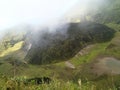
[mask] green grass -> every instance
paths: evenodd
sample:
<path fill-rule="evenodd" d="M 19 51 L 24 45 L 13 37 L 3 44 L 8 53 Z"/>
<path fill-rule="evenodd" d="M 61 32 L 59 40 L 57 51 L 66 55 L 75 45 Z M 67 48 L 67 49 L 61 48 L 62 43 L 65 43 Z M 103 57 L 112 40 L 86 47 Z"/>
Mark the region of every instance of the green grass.
<path fill-rule="evenodd" d="M 9 78 L 6 82 L 5 78 L 2 79 L 4 82 L 3 86 L 0 86 L 0 89 L 3 90 L 7 90 L 5 89 L 9 87 L 10 89 L 11 87 L 11 90 L 14 90 L 12 89 L 16 90 L 106 90 L 104 87 L 98 88 L 97 88 L 95 83 L 89 82 L 89 81 L 86 83 L 81 82 L 80 78 L 78 81 L 78 83 L 73 83 L 75 82 L 69 81 L 65 82 L 57 79 L 53 79 L 50 84 L 45 84 L 37 85 L 33 82 L 31 82 L 26 86 L 23 82 L 25 78 L 20 79 L 22 78 L 20 77 L 18 78 L 17 79 L 17 80 L 13 78 Z M 114 85 L 110 86 L 108 85 L 110 84 L 106 84 L 107 90 L 113 90 L 117 90 L 115 86 Z M 22 81 L 18 84 L 18 79 Z"/>
<path fill-rule="evenodd" d="M 24 42 L 22 41 L 21 41 L 17 43 L 12 47 L 8 48 L 8 49 L 3 51 L 0 55 L 0 57 L 3 57 L 7 55 L 20 49 L 21 49 L 22 46 Z"/>
<path fill-rule="evenodd" d="M 99 55 L 104 52 L 105 52 L 105 48 L 109 45 L 109 42 L 105 43 L 103 43 L 95 44 L 94 47 L 93 46 L 91 51 L 88 51 L 88 54 L 81 56 L 75 57 L 70 60 L 75 66 L 79 66 L 81 64 L 87 63 L 93 60 Z"/>
<path fill-rule="evenodd" d="M 115 45 L 109 49 L 106 50 L 105 54 L 111 56 L 115 57 L 116 58 L 120 59 L 120 45 L 119 47 L 120 43 L 119 45 L 120 41 L 119 42 L 120 39 L 119 38 L 115 38 L 115 40 L 114 38 L 110 45 Z M 120 35 L 120 34 L 119 33 L 119 35 Z"/>
<path fill-rule="evenodd" d="M 106 50 L 105 54 L 111 56 L 115 57 L 119 59 L 120 59 L 120 25 L 118 24 L 112 23 L 107 24 L 107 26 L 111 28 L 112 28 L 117 31 L 114 38 L 111 40 L 110 44 L 110 48 L 107 50 Z"/>
<path fill-rule="evenodd" d="M 52 78 L 54 82 L 50 83 L 52 84 L 47 84 L 37 85 L 31 84 L 27 86 L 25 86 L 22 82 L 20 86 L 16 84 L 15 85 L 16 90 L 117 90 L 115 84 L 114 86 L 114 82 L 118 82 L 120 80 L 119 77 L 115 76 L 111 77 L 106 77 L 102 76 L 98 77 L 98 78 L 88 72 L 89 68 L 89 66 L 87 66 L 87 64 L 92 62 L 93 61 L 97 58 L 101 57 L 101 55 L 107 56 L 111 56 L 116 58 L 120 58 L 120 33 L 118 29 L 115 30 L 117 31 L 115 35 L 115 36 L 111 41 L 103 43 L 99 43 L 95 44 L 94 45 L 88 52 L 87 54 L 81 56 L 79 55 L 68 60 L 70 62 L 77 68 L 73 69 L 72 69 L 66 66 L 65 61 L 64 61 L 57 63 L 45 65 L 32 65 L 28 64 L 27 67 L 19 66 L 17 71 L 16 73 L 16 77 L 18 77 L 18 78 L 23 76 L 28 78 L 33 77 L 42 77 L 44 76 Z M 0 90 L 3 88 L 3 90 L 7 87 L 6 82 L 7 84 L 7 80 L 12 80 L 8 77 L 13 77 L 13 66 L 6 62 L 5 64 L 0 65 L 0 73 L 3 73 L 0 76 L 2 76 L 4 75 L 5 77 L 0 77 Z M 76 77 L 77 74 L 79 76 L 79 73 L 86 78 L 90 78 L 87 82 L 85 82 L 82 78 L 82 84 L 83 85 L 79 86 L 77 81 L 81 77 Z M 3 55 L 5 55 L 12 52 L 10 51 L 16 50 L 16 48 L 21 47 L 22 43 L 22 42 L 17 44 L 13 47 L 4 52 L 5 54 Z M 80 69 L 83 69 L 82 66 L 86 69 L 85 71 Z M 92 80 L 94 77 L 97 79 L 93 81 Z M 6 76 L 9 79 L 6 79 L 5 81 Z M 114 28 L 117 26 L 113 27 L 112 25 L 112 28 Z M 92 81 L 89 81 L 90 79 Z M 75 78 L 75 82 L 74 80 Z M 111 27 L 111 24 L 110 25 Z"/>
<path fill-rule="evenodd" d="M 79 85 L 73 82 L 72 81 L 73 78 L 75 78 L 76 73 L 80 72 L 79 68 L 78 67 L 85 64 L 93 61 L 97 57 L 101 54 L 105 54 L 105 53 L 110 55 L 106 50 L 106 49 L 112 42 L 116 41 L 115 37 L 111 42 L 103 43 L 99 43 L 94 45 L 94 47 L 92 47 L 88 53 L 82 56 L 74 57 L 68 61 L 72 62 L 71 63 L 75 65 L 76 69 L 72 70 L 72 69 L 66 67 L 65 62 L 65 61 L 58 63 L 46 65 L 40 65 L 42 66 L 36 65 L 31 65 L 29 64 L 27 68 L 25 67 L 18 67 L 18 73 L 16 73 L 17 78 L 18 77 L 22 76 L 29 77 L 40 77 L 44 76 L 53 77 L 57 78 L 66 79 L 64 82 L 64 79 L 61 83 L 61 81 L 56 81 L 48 85 L 43 84 L 45 85 L 36 86 L 38 85 L 20 86 L 16 86 L 16 88 L 26 88 L 26 90 L 68 90 L 69 87 L 69 90 L 99 90 L 103 90 L 101 89 L 97 89 L 99 88 L 97 87 L 102 88 L 102 85 L 104 83 L 107 83 L 107 81 L 105 81 L 105 79 L 101 81 L 101 78 L 100 81 L 97 81 L 97 84 L 95 84 L 91 82 L 87 81 L 90 83 L 83 83 L 83 84 L 80 89 Z M 12 69 L 14 67 L 9 64 L 5 63 L 6 64 L 0 65 L 0 72 L 6 75 L 9 75 L 6 77 L 10 77 L 13 76 Z M 111 87 L 107 86 L 108 87 L 106 88 L 111 88 L 111 90 L 116 90 L 115 87 Z M 0 83 L 1 86 L 5 85 L 6 85 L 4 81 L 1 81 L 4 83 Z M 87 75 L 83 73 L 83 76 L 84 74 L 87 79 Z M 98 84 L 100 84 L 101 86 L 99 87 Z M 116 34 L 118 36 L 117 39 L 120 36 Z M 111 52 L 111 53 L 115 53 L 116 54 L 115 52 Z M 106 86 L 103 87 L 104 89 Z M 67 80 L 68 82 L 65 81 Z M 106 85 L 108 84 L 104 84 Z M 3 86 L 5 87 L 7 86 Z M 2 69 L 3 68 L 5 69 Z"/>
<path fill-rule="evenodd" d="M 120 24 L 112 23 L 107 23 L 106 25 L 111 28 L 117 31 L 120 31 Z"/>

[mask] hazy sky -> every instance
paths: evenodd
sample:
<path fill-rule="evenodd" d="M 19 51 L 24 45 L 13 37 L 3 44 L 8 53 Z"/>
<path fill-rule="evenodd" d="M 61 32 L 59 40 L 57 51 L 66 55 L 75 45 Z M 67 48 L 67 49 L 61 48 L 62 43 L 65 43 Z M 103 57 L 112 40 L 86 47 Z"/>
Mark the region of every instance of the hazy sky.
<path fill-rule="evenodd" d="M 37 23 L 41 24 L 50 22 L 56 20 L 60 19 L 58 18 L 60 17 L 72 7 L 80 0 L 0 0 L 0 30 L 3 30 L 11 27 L 17 25 L 26 23 L 24 24 L 39 24 Z"/>
<path fill-rule="evenodd" d="M 79 0 L 73 8 L 68 12 L 67 12 L 65 17 L 69 18 L 79 16 L 80 18 L 80 15 L 84 15 L 86 13 L 94 13 L 94 11 L 100 10 L 100 8 L 104 7 L 108 2 L 110 0 Z"/>

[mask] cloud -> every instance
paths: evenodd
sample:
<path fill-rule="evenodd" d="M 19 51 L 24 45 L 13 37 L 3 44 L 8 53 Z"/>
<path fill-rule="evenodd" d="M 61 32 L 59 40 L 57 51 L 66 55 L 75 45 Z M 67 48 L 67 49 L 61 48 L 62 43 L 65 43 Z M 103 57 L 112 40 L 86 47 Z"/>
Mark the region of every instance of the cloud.
<path fill-rule="evenodd" d="M 13 26 L 23 23 L 33 24 L 37 25 L 35 24 L 42 24 L 49 23 L 56 20 L 60 19 L 60 17 L 75 4 L 78 0 L 0 0 L 0 30 L 1 30 L 12 27 Z"/>

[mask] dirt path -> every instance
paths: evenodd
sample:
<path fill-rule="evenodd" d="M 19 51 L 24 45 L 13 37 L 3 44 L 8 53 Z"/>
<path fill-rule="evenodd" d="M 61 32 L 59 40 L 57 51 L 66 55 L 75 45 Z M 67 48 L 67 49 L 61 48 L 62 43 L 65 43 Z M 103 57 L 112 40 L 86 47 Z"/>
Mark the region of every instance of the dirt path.
<path fill-rule="evenodd" d="M 71 63 L 69 62 L 71 61 L 66 61 L 65 64 L 66 66 L 72 69 L 75 69 L 75 66 Z"/>
<path fill-rule="evenodd" d="M 78 54 L 76 54 L 76 58 L 78 56 L 82 56 L 89 53 L 90 51 L 94 46 L 95 45 L 89 45 L 87 46 L 78 52 Z"/>

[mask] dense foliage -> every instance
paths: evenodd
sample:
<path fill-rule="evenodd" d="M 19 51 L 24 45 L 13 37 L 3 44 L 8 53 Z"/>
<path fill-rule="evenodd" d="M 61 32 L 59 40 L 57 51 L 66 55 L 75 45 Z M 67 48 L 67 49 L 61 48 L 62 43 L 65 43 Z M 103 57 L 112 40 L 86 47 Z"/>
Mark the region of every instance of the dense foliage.
<path fill-rule="evenodd" d="M 94 43 L 109 41 L 114 35 L 114 33 L 115 31 L 103 25 L 97 23 L 91 22 L 84 22 L 80 23 L 70 23 L 68 26 L 67 30 L 65 30 L 62 28 L 58 28 L 55 33 L 49 33 L 47 32 L 42 35 L 42 37 L 39 37 L 39 39 L 37 41 L 33 39 L 31 39 L 32 44 L 32 48 L 31 49 L 28 53 L 27 58 L 28 56 L 30 60 L 29 62 L 33 64 L 43 64 L 50 63 L 63 60 L 66 60 L 72 57 L 77 53 L 84 47 L 89 44 Z M 64 27 L 66 27 L 66 25 L 61 26 Z M 66 32 L 64 33 L 60 33 L 62 32 Z M 61 32 L 59 32 L 60 30 Z M 38 35 L 38 32 L 37 33 Z"/>
<path fill-rule="evenodd" d="M 119 19 L 120 13 L 120 1 L 118 0 L 106 0 L 109 1 L 105 4 L 104 5 L 101 9 L 97 9 L 99 10 L 93 14 L 95 15 L 91 15 L 94 19 L 94 21 L 101 23 L 115 23 L 120 24 L 120 17 Z"/>

